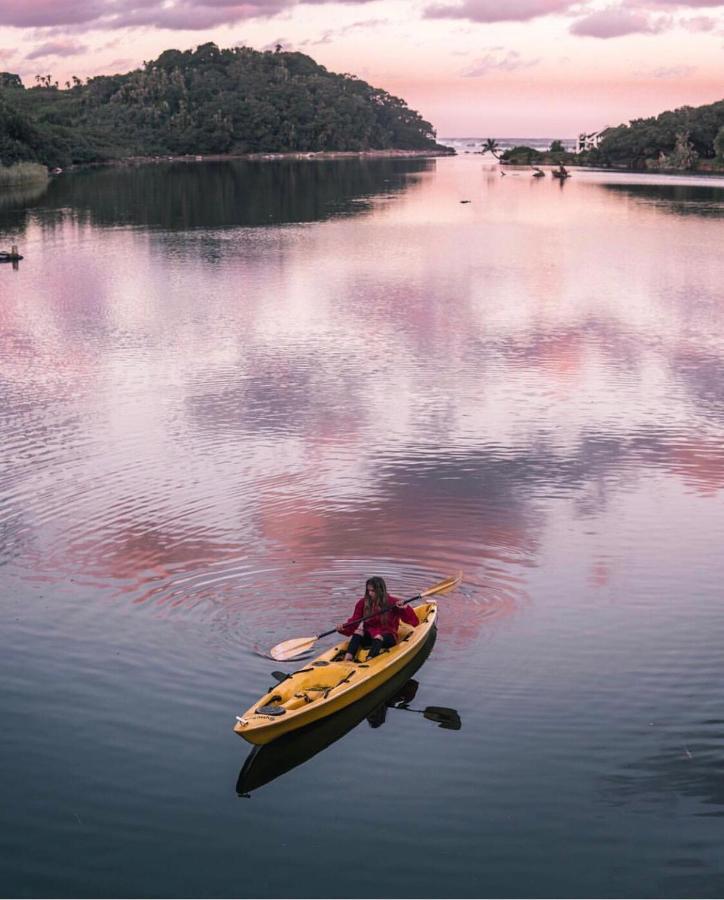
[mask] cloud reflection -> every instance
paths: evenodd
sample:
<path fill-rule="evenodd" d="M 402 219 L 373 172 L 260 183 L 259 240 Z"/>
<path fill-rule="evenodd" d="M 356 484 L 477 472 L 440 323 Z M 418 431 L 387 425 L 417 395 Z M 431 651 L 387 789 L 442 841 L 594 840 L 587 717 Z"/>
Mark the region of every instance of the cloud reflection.
<path fill-rule="evenodd" d="M 203 616 L 237 646 L 265 646 L 314 622 L 330 626 L 358 595 L 365 577 L 379 571 L 399 593 L 416 590 L 462 568 L 466 583 L 440 607 L 449 649 L 469 647 L 487 636 L 491 620 L 527 608 L 531 582 L 550 555 L 554 520 L 565 533 L 601 530 L 601 543 L 585 566 L 592 591 L 612 583 L 616 558 L 605 549 L 608 510 L 614 499 L 652 490 L 652 473 L 706 502 L 724 488 L 720 371 L 724 350 L 716 327 L 721 264 L 713 220 L 702 207 L 684 220 L 661 205 L 635 202 L 594 174 L 565 188 L 486 176 L 463 159 L 438 162 L 188 167 L 88 174 L 52 189 L 25 217 L 25 234 L 44 264 L 24 266 L 7 281 L 2 307 L 2 413 L 13 441 L 0 512 L 8 563 L 26 576 L 66 585 L 73 578 L 129 605 Z M 715 530 L 718 506 L 705 505 Z M 263 220 L 270 208 L 284 228 Z M 463 188 L 475 202 L 460 206 Z"/>

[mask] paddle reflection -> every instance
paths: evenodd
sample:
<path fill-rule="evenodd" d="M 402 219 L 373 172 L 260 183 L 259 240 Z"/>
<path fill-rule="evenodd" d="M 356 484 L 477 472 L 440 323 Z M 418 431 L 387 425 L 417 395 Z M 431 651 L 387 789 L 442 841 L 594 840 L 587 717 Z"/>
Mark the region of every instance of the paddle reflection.
<path fill-rule="evenodd" d="M 409 704 L 413 702 L 420 684 L 411 677 L 422 665 L 429 655 L 435 640 L 434 630 L 423 648 L 410 663 L 392 677 L 383 685 L 365 697 L 325 719 L 283 736 L 270 744 L 254 747 L 244 763 L 237 780 L 236 790 L 238 795 L 247 797 L 254 791 L 307 761 L 345 735 L 366 719 L 371 728 L 377 728 L 384 724 L 389 709 L 393 708 L 421 714 L 441 727 L 456 730 L 460 729 L 461 721 L 457 711 L 443 707 L 412 708 Z"/>

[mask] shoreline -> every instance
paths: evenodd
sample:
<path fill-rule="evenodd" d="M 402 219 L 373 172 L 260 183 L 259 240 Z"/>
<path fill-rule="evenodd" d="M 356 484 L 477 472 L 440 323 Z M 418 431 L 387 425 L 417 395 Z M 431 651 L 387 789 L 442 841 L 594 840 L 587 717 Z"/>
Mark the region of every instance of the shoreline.
<path fill-rule="evenodd" d="M 626 166 L 613 166 L 591 165 L 566 161 L 563 165 L 567 168 L 579 170 L 636 174 L 689 176 L 724 176 L 724 166 L 718 167 L 707 165 L 703 168 L 687 169 L 634 168 Z M 499 166 L 523 170 L 527 169 L 544 168 L 557 169 L 559 162 L 522 163 L 503 161 L 498 161 Z"/>
<path fill-rule="evenodd" d="M 233 160 L 250 161 L 317 160 L 323 161 L 337 159 L 379 159 L 445 157 L 457 155 L 453 148 L 419 150 L 385 149 L 358 151 L 296 151 L 232 154 L 193 154 L 126 157 L 91 163 L 74 164 L 65 168 L 65 172 L 81 170 L 86 168 L 103 166 L 122 167 L 174 163 L 212 162 Z"/>

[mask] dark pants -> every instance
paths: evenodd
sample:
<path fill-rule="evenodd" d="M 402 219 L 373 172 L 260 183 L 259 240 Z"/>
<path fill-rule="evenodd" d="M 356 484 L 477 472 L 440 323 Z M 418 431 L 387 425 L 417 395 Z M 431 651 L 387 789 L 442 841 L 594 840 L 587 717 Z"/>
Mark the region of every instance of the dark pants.
<path fill-rule="evenodd" d="M 391 634 L 384 634 L 378 638 L 373 638 L 366 634 L 362 635 L 354 634 L 351 638 L 346 652 L 351 654 L 354 658 L 360 648 L 369 649 L 368 658 L 373 658 L 377 656 L 383 648 L 388 649 L 396 644 L 395 639 Z"/>

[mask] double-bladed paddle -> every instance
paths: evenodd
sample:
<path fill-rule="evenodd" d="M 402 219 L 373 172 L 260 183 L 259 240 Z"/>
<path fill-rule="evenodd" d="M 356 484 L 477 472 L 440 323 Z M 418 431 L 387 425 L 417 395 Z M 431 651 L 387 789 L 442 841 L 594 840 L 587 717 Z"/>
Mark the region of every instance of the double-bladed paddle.
<path fill-rule="evenodd" d="M 315 643 L 322 638 L 338 632 L 336 628 L 314 636 L 290 639 L 274 646 L 270 651 L 270 655 L 273 659 L 282 661 L 292 659 L 311 650 Z M 462 573 L 447 578 L 418 594 L 398 604 L 393 604 L 389 606 L 349 623 L 350 624 L 358 624 L 392 609 L 396 606 L 403 606 L 420 599 L 451 590 L 459 584 L 462 579 Z"/>

